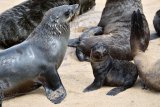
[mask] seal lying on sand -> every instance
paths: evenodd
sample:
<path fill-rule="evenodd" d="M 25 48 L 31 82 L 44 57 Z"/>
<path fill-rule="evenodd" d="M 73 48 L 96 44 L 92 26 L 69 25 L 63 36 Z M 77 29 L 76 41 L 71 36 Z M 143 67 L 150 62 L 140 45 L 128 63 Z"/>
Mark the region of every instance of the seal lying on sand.
<path fill-rule="evenodd" d="M 82 40 L 78 38 L 69 40 L 69 42 L 68 46 L 72 47 L 76 47 L 78 49 L 76 52 L 77 55 L 80 60 L 82 61 L 86 59 L 84 56 L 89 56 L 91 51 L 91 47 L 98 42 L 102 42 L 106 44 L 108 47 L 110 51 L 110 55 L 114 58 L 121 60 L 132 60 L 133 58 L 130 47 L 130 34 L 133 33 L 131 29 L 131 18 L 133 11 L 137 11 L 139 9 L 140 12 L 143 13 L 142 7 L 141 0 L 107 0 L 105 7 L 102 14 L 100 22 L 99 21 L 98 27 L 91 28 L 91 31 L 87 30 L 88 32 L 87 34 L 85 31 L 86 38 L 88 34 L 89 35 L 92 35 L 92 37 L 89 37 Z M 142 14 L 144 24 L 145 30 L 146 28 L 145 34 L 146 32 L 147 37 L 142 39 L 143 45 L 143 50 L 145 50 L 147 49 L 150 37 L 150 34 L 148 24 L 144 15 Z M 97 28 L 99 28 L 99 31 L 97 31 Z M 91 32 L 92 34 L 89 33 Z"/>
<path fill-rule="evenodd" d="M 134 62 L 137 67 L 139 72 L 139 76 L 142 82 L 144 83 L 145 87 L 142 87 L 144 88 L 146 87 L 157 91 L 160 91 L 160 57 L 154 56 L 153 54 L 149 54 L 149 52 L 144 52 L 142 47 L 143 47 L 141 43 L 142 40 L 147 36 L 146 33 L 145 26 L 144 28 L 143 23 L 139 22 L 140 23 L 136 23 L 131 26 L 135 28 L 135 34 L 134 32 L 131 36 L 131 49 L 133 54 L 134 52 Z M 154 49 L 158 50 L 159 46 L 159 44 L 157 44 L 157 48 Z M 139 21 L 140 20 L 136 18 L 133 20 L 135 20 Z M 155 44 L 154 46 L 156 46 Z"/>
<path fill-rule="evenodd" d="M 90 60 L 93 71 L 94 77 L 95 77 L 94 82 L 85 89 L 84 92 L 92 91 L 101 88 L 103 85 L 108 86 L 118 86 L 118 87 L 113 89 L 106 94 L 109 95 L 116 95 L 121 92 L 127 89 L 128 88 L 132 87 L 137 79 L 138 73 L 137 68 L 133 63 L 123 60 L 115 60 L 110 56 L 108 47 L 104 44 L 99 42 L 100 43 L 94 44 L 96 45 L 92 47 L 91 51 Z"/>
<path fill-rule="evenodd" d="M 156 13 L 153 21 L 154 27 L 159 36 L 160 36 L 160 11 L 159 9 Z"/>
<path fill-rule="evenodd" d="M 16 44 L 20 43 L 25 40 L 28 36 L 41 21 L 46 11 L 47 11 L 51 8 L 59 6 L 65 4 L 81 4 L 81 14 L 85 12 L 91 8 L 95 5 L 95 1 L 85 0 L 46 0 L 29 0 L 27 1 L 22 3 L 6 11 L 0 15 L 0 47 L 3 48 L 7 48 Z"/>
<path fill-rule="evenodd" d="M 67 46 L 70 33 L 69 21 L 78 13 L 79 9 L 79 4 L 74 4 L 76 5 L 66 5 L 54 8 L 49 10 L 45 15 L 42 21 L 26 40 L 20 44 L 17 45 L 0 52 L 0 86 L 1 100 L 19 95 L 21 95 L 36 89 L 43 85 L 44 88 L 48 99 L 54 103 L 59 103 L 65 98 L 66 94 L 66 92 L 61 81 L 59 76 L 57 72 L 57 70 L 61 64 L 65 54 Z"/>

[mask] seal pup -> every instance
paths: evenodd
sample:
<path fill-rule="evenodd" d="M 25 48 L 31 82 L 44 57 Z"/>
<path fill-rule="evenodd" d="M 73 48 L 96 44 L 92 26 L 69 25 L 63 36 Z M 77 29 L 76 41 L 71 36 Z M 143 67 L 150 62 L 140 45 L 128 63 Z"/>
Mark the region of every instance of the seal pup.
<path fill-rule="evenodd" d="M 45 14 L 42 21 L 37 27 L 24 42 L 7 49 L 0 52 L 0 86 L 1 100 L 2 100 L 24 94 L 31 91 L 43 86 L 45 90 L 47 98 L 51 101 L 56 104 L 59 103 L 65 98 L 66 94 L 65 88 L 64 88 L 57 71 L 63 60 L 66 50 L 70 33 L 70 30 L 69 23 L 74 16 L 79 12 L 79 6 L 80 5 L 77 4 L 73 5 L 65 5 L 51 9 Z"/>
<path fill-rule="evenodd" d="M 121 92 L 133 86 L 135 82 L 137 79 L 138 73 L 136 65 L 133 64 L 133 63 L 123 60 L 116 60 L 111 57 L 109 53 L 109 47 L 104 44 L 100 42 L 99 42 L 92 47 L 91 51 L 90 60 L 93 71 L 94 78 L 95 78 L 93 83 L 87 87 L 84 91 L 85 92 L 92 91 L 100 88 L 105 85 L 106 86 L 117 86 L 117 88 L 115 88 L 108 92 L 107 95 L 112 95 L 112 96 L 116 95 Z"/>
<path fill-rule="evenodd" d="M 153 24 L 155 29 L 159 36 L 160 36 L 160 10 L 158 10 L 155 15 L 153 20 Z"/>
<path fill-rule="evenodd" d="M 7 48 L 19 43 L 20 43 L 26 39 L 29 35 L 38 25 L 41 21 L 45 13 L 45 12 L 54 7 L 60 6 L 66 4 L 81 4 L 82 9 L 80 11 L 81 14 L 92 8 L 95 4 L 95 1 L 85 0 L 28 0 L 4 12 L 0 15 L 0 47 L 3 48 Z"/>
<path fill-rule="evenodd" d="M 131 50 L 133 54 L 134 58 L 134 62 L 138 69 L 138 73 L 141 80 L 143 84 L 143 89 L 144 89 L 148 88 L 156 91 L 160 91 L 160 60 L 157 56 L 153 56 L 153 54 L 150 55 L 147 51 L 145 52 L 142 47 L 143 47 L 142 40 L 147 36 L 146 33 L 145 27 L 144 27 L 142 22 L 140 21 L 140 17 L 136 14 L 134 14 L 134 20 L 137 22 L 132 24 L 135 29 L 134 30 L 135 33 L 132 33 L 131 36 L 130 42 L 131 46 Z M 157 49 L 159 48 L 159 44 L 157 44 Z"/>
<path fill-rule="evenodd" d="M 150 34 L 148 24 L 146 19 L 143 13 L 142 4 L 141 5 L 141 0 L 107 0 L 105 7 L 102 13 L 101 19 L 97 27 L 93 27 L 96 29 L 95 32 L 93 28 L 91 28 L 92 32 L 91 30 L 92 34 L 94 32 L 91 37 L 83 39 L 81 42 L 79 38 L 69 40 L 69 44 L 68 46 L 77 48 L 76 54 L 78 58 L 81 61 L 85 61 L 86 57 L 84 56 L 89 56 L 91 51 L 91 48 L 95 43 L 100 42 L 104 42 L 108 47 L 110 51 L 110 54 L 113 58 L 121 60 L 132 60 L 133 58 L 130 47 L 130 35 L 132 30 L 131 29 L 131 18 L 133 11 L 135 11 L 139 10 L 143 17 L 144 26 L 146 30 L 147 38 L 144 38 L 143 41 L 144 41 L 143 50 L 145 50 L 147 49 L 150 37 Z M 89 34 L 85 33 L 85 35 L 90 35 L 90 32 L 87 33 Z M 100 31 L 96 31 L 98 27 Z M 102 32 L 101 30 L 102 28 Z M 79 48 L 80 46 L 80 50 Z"/>

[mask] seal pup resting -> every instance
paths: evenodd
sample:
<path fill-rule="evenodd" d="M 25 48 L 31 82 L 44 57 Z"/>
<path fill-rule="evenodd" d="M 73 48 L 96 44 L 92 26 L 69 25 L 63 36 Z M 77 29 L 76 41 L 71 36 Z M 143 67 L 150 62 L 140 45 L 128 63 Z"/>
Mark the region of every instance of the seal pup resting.
<path fill-rule="evenodd" d="M 155 45 L 154 43 L 154 48 L 153 48 L 149 49 L 153 52 L 152 53 L 154 52 L 155 55 L 149 53 L 151 52 L 148 51 L 144 52 L 142 48 L 143 47 L 141 43 L 141 42 L 147 35 L 145 33 L 145 28 L 141 22 L 138 16 L 136 19 L 136 16 L 134 20 L 140 21 L 139 23 L 134 23 L 132 27 L 134 27 L 135 33 L 134 32 L 131 36 L 131 42 L 130 40 L 131 45 L 131 49 L 134 56 L 134 62 L 138 69 L 139 73 L 138 73 L 141 80 L 143 84 L 143 88 L 145 89 L 148 88 L 152 90 L 159 91 L 160 91 L 160 55 L 159 55 L 157 50 L 159 50 L 159 44 Z M 152 45 L 151 47 L 153 47 Z M 150 49 L 154 49 L 152 50 Z M 157 52 L 157 56 L 156 54 Z"/>
<path fill-rule="evenodd" d="M 100 42 L 99 42 L 92 47 L 91 51 L 90 60 L 93 71 L 93 74 L 95 78 L 92 84 L 87 87 L 84 91 L 85 92 L 92 91 L 100 88 L 103 86 L 117 86 L 117 88 L 115 88 L 108 92 L 107 95 L 112 95 L 112 96 L 116 95 L 121 92 L 133 86 L 137 79 L 138 73 L 136 65 L 133 64 L 133 63 L 123 60 L 116 60 L 111 57 L 109 53 L 109 47 L 104 44 Z"/>
<path fill-rule="evenodd" d="M 73 5 L 65 5 L 51 9 L 45 14 L 42 21 L 26 40 L 20 44 L 19 44 L 7 49 L 0 52 L 0 100 L 2 100 L 20 95 L 22 95 L 26 93 L 34 90 L 40 87 L 41 86 L 43 86 L 45 90 L 47 98 L 51 101 L 56 104 L 59 103 L 65 98 L 66 94 L 65 88 L 64 88 L 57 71 L 63 60 L 66 50 L 70 33 L 70 29 L 69 24 L 70 20 L 79 12 L 79 6 L 80 5 L 77 4 Z"/>
<path fill-rule="evenodd" d="M 95 4 L 95 1 L 85 0 L 28 0 L 4 12 L 0 15 L 0 47 L 3 48 L 7 48 L 19 43 L 20 43 L 26 39 L 30 34 L 38 25 L 41 21 L 45 13 L 45 12 L 54 7 L 60 6 L 66 4 L 81 4 L 81 8 L 86 8 L 80 10 L 81 14 L 92 8 Z M 89 3 L 90 1 L 90 4 L 86 4 Z"/>
<path fill-rule="evenodd" d="M 139 12 L 142 16 L 143 18 L 144 26 L 146 30 L 145 32 L 147 36 L 146 38 L 143 38 L 143 50 L 145 50 L 147 49 L 150 37 L 150 34 L 148 24 L 146 19 L 143 13 L 142 7 L 141 0 L 107 0 L 105 7 L 103 10 L 102 14 L 101 19 L 97 27 L 94 27 L 88 30 L 83 34 L 81 35 L 89 35 L 91 36 L 82 40 L 78 38 L 69 40 L 69 42 L 68 46 L 77 48 L 76 53 L 77 56 L 80 61 L 85 61 L 90 54 L 91 50 L 91 48 L 94 44 L 98 42 L 102 42 L 106 44 L 108 47 L 110 51 L 110 55 L 115 59 L 124 60 L 132 60 L 133 58 L 131 51 L 130 44 L 130 34 L 132 33 L 131 26 L 131 18 L 133 11 L 135 11 L 139 10 Z M 99 30 L 99 31 L 97 30 L 98 28 Z"/>
<path fill-rule="evenodd" d="M 155 15 L 153 20 L 153 24 L 155 29 L 159 36 L 160 36 L 160 10 L 158 10 Z"/>

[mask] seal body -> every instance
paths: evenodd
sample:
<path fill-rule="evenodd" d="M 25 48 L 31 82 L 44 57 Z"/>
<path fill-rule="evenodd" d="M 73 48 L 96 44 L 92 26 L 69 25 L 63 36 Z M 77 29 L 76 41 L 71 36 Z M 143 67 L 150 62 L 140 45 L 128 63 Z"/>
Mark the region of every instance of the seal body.
<path fill-rule="evenodd" d="M 101 43 L 97 43 L 92 49 L 91 56 L 90 55 L 91 60 L 91 64 L 93 71 L 94 78 L 95 78 L 93 83 L 87 87 L 84 91 L 85 92 L 92 91 L 100 88 L 103 86 L 115 86 L 118 88 L 115 88 L 108 92 L 107 95 L 116 95 L 121 92 L 133 86 L 136 80 L 137 80 L 138 72 L 136 65 L 133 64 L 133 63 L 123 60 L 116 60 L 112 58 L 109 54 L 109 48 L 105 48 L 108 46 L 106 46 Z"/>
<path fill-rule="evenodd" d="M 24 94 L 38 88 L 38 87 L 43 86 L 45 90 L 47 98 L 51 101 L 56 104 L 59 103 L 65 98 L 66 94 L 65 88 L 64 88 L 57 71 L 63 60 L 66 51 L 68 40 L 70 33 L 69 21 L 76 15 L 79 10 L 79 6 L 77 4 L 75 5 L 66 5 L 54 8 L 49 10 L 45 15 L 42 21 L 37 27 L 24 42 L 7 49 L 0 52 L 0 92 L 1 100 L 3 100 L 7 98 L 13 97 Z"/>
<path fill-rule="evenodd" d="M 81 14 L 85 12 L 91 8 L 95 5 L 95 1 L 85 0 L 46 0 L 29 0 L 27 1 L 22 3 L 4 12 L 0 15 L 0 47 L 3 48 L 7 48 L 19 43 L 20 43 L 25 40 L 28 36 L 38 25 L 41 21 L 45 13 L 45 12 L 54 7 L 55 7 L 66 4 L 81 4 L 81 8 L 82 7 L 86 9 L 81 9 L 80 12 Z M 91 2 L 90 4 L 86 5 L 86 4 L 90 2 Z"/>
<path fill-rule="evenodd" d="M 130 44 L 130 36 L 132 32 L 131 27 L 131 17 L 133 13 L 133 11 L 135 11 L 139 10 L 143 17 L 144 26 L 146 30 L 147 38 L 144 38 L 145 44 L 143 48 L 143 50 L 146 50 L 148 46 L 150 33 L 149 31 L 148 24 L 144 15 L 143 16 L 143 11 L 142 7 L 141 0 L 107 0 L 105 7 L 102 13 L 101 19 L 97 27 L 94 28 L 96 29 L 95 31 L 92 27 L 91 29 L 94 34 L 90 34 L 89 30 L 88 29 L 88 34 L 85 32 L 86 38 L 87 36 L 88 35 L 93 35 L 80 41 L 79 39 L 75 39 L 71 40 L 70 39 L 69 46 L 74 47 L 75 47 L 82 52 L 85 56 L 89 56 L 90 55 L 91 47 L 97 43 L 98 42 L 104 42 L 110 49 L 110 54 L 113 58 L 121 60 L 132 60 L 133 58 L 131 51 Z M 78 59 L 84 60 L 81 56 L 83 55 L 77 54 Z M 99 31 L 97 31 L 97 28 L 99 28 Z M 101 30 L 102 28 L 102 32 Z"/>
<path fill-rule="evenodd" d="M 132 16 L 132 17 L 134 21 L 132 23 L 132 28 L 134 28 L 132 35 L 131 33 L 131 38 L 130 42 L 131 46 L 131 50 L 133 54 L 134 58 L 134 62 L 137 67 L 139 72 L 138 73 L 141 80 L 143 84 L 143 88 L 149 88 L 153 90 L 160 91 L 160 78 L 159 80 L 160 74 L 160 63 L 159 54 L 156 55 L 158 56 L 154 56 L 154 55 L 149 53 L 149 51 L 144 51 L 143 48 L 144 43 L 142 39 L 147 37 L 146 32 L 146 30 L 142 22 L 142 21 L 138 20 L 140 19 L 140 16 L 136 13 L 135 12 Z M 157 49 L 159 48 L 159 44 L 153 46 L 155 47 L 153 48 Z M 155 53 L 159 53 L 156 51 L 155 49 Z"/>
<path fill-rule="evenodd" d="M 154 17 L 153 24 L 155 29 L 159 36 L 160 34 L 160 10 L 158 10 L 155 15 Z"/>

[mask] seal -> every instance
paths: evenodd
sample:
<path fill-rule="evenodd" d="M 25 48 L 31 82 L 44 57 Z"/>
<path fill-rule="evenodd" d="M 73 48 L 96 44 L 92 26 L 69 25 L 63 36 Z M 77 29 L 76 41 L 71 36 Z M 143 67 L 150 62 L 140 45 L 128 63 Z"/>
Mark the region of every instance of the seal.
<path fill-rule="evenodd" d="M 45 12 L 54 7 L 60 6 L 66 4 L 78 4 L 78 2 L 81 6 L 82 7 L 80 11 L 81 14 L 87 11 L 92 8 L 95 4 L 95 0 L 56 0 L 29 0 L 27 1 L 22 3 L 4 12 L 0 15 L 0 47 L 3 48 L 7 48 L 19 43 L 20 43 L 25 40 L 28 36 L 38 25 L 41 21 L 45 13 Z"/>
<path fill-rule="evenodd" d="M 114 96 L 123 91 L 133 86 L 137 79 L 138 73 L 137 67 L 133 63 L 123 60 L 116 60 L 111 57 L 109 53 L 109 47 L 104 44 L 100 42 L 99 42 L 92 47 L 91 51 L 90 60 L 93 71 L 94 78 L 95 78 L 93 83 L 87 87 L 84 91 L 85 92 L 87 92 L 99 89 L 100 88 L 105 85 L 106 86 L 117 86 L 117 88 L 115 88 L 108 92 L 107 95 L 109 95 Z"/>
<path fill-rule="evenodd" d="M 143 50 L 146 50 L 148 46 L 149 42 L 150 34 L 148 24 L 146 19 L 143 13 L 142 4 L 141 5 L 141 0 L 107 0 L 105 7 L 102 13 L 101 19 L 97 27 L 94 27 L 86 31 L 85 33 L 86 37 L 88 37 L 88 38 L 84 38 L 83 40 L 78 38 L 69 40 L 69 42 L 68 46 L 77 48 L 76 54 L 77 54 L 78 59 L 80 59 L 80 61 L 85 61 L 86 59 L 85 55 L 86 56 L 88 57 L 89 56 L 91 51 L 91 47 L 95 45 L 97 42 L 101 42 L 105 43 L 108 47 L 110 51 L 110 55 L 115 59 L 124 60 L 132 60 L 133 58 L 131 51 L 130 44 L 130 36 L 132 32 L 131 27 L 131 18 L 133 11 L 135 11 L 139 10 L 139 13 L 141 13 L 143 17 L 143 21 L 145 25 L 146 33 L 148 35 L 146 39 L 145 37 L 143 40 L 144 41 Z M 99 30 L 99 31 L 97 30 L 98 28 Z M 86 33 L 87 31 L 89 32 L 87 33 Z M 89 35 L 89 37 L 88 36 L 86 35 Z"/>
<path fill-rule="evenodd" d="M 7 49 L 0 52 L 0 86 L 1 100 L 6 100 L 4 99 L 9 98 L 24 94 L 31 91 L 43 86 L 45 90 L 47 98 L 52 102 L 56 104 L 59 103 L 65 98 L 66 94 L 65 88 L 64 88 L 60 78 L 57 71 L 63 60 L 66 50 L 70 33 L 70 30 L 69 23 L 74 16 L 79 12 L 79 6 L 80 5 L 77 4 L 73 5 L 65 5 L 51 9 L 45 14 L 42 21 L 37 27 L 24 42 Z"/>
<path fill-rule="evenodd" d="M 160 10 L 158 10 L 155 15 L 153 20 L 153 24 L 155 29 L 159 36 L 160 34 Z"/>
<path fill-rule="evenodd" d="M 141 80 L 143 84 L 143 89 L 149 88 L 149 89 L 157 91 L 160 91 L 160 78 L 159 80 L 160 74 L 160 61 L 159 57 L 152 55 L 154 54 L 149 54 L 149 52 L 147 51 L 145 52 L 142 47 L 143 47 L 142 40 L 147 37 L 146 32 L 146 30 L 143 24 L 139 19 L 139 17 L 136 13 L 134 16 L 134 18 L 135 22 L 132 27 L 135 28 L 134 31 L 136 33 L 132 33 L 130 42 L 131 46 L 131 50 L 133 54 L 134 58 L 134 62 L 138 69 L 138 73 Z M 153 46 L 157 46 L 157 50 L 159 48 L 159 44 Z"/>

